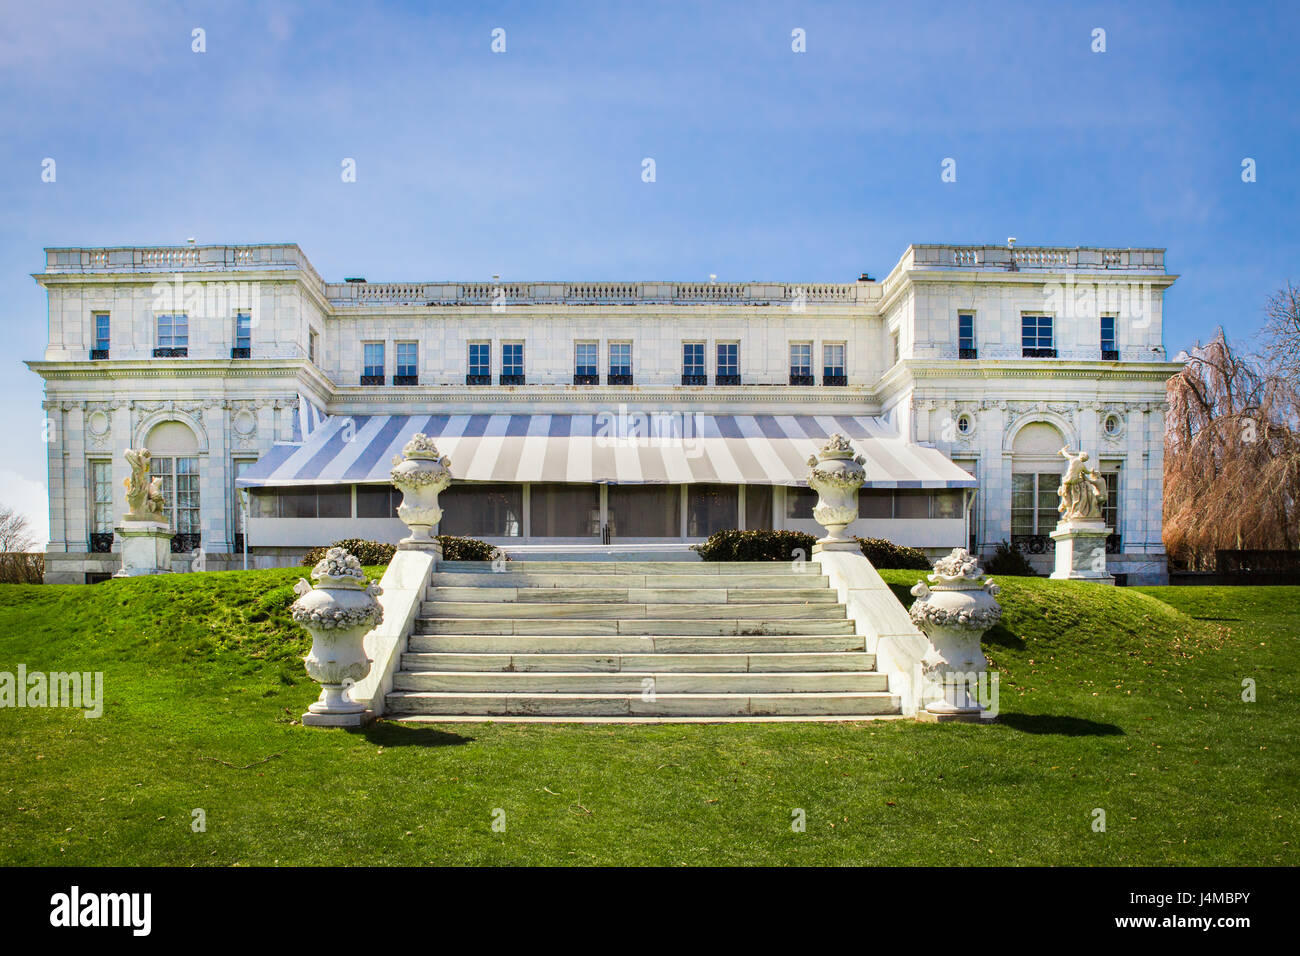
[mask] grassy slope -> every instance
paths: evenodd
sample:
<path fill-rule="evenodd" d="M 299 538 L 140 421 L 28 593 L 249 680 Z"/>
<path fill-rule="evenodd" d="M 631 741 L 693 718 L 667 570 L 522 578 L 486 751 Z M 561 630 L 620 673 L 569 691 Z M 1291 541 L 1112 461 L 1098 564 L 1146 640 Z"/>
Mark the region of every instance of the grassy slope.
<path fill-rule="evenodd" d="M 989 634 L 985 649 L 1001 674 L 1001 723 L 982 727 L 891 721 L 851 724 L 621 726 L 460 724 L 410 727 L 383 722 L 363 732 L 307 730 L 294 721 L 317 692 L 298 662 L 308 643 L 284 615 L 298 571 L 220 573 L 75 586 L 0 586 L 0 670 L 103 670 L 107 702 L 104 717 L 89 721 L 74 711 L 0 709 L 0 863 L 228 865 L 286 863 L 1062 863 L 1297 863 L 1296 646 L 1300 589 L 1108 589 L 1027 579 L 1004 579 L 1005 623 Z M 904 600 L 917 572 L 884 572 Z M 1245 676 L 1258 681 L 1258 703 L 1239 699 Z M 1107 833 L 1091 832 L 1094 807 L 1107 810 Z M 191 832 L 191 810 L 207 812 L 207 833 Z M 807 811 L 807 833 L 790 830 L 793 809 Z M 491 830 L 493 809 L 505 810 L 506 832 Z"/>

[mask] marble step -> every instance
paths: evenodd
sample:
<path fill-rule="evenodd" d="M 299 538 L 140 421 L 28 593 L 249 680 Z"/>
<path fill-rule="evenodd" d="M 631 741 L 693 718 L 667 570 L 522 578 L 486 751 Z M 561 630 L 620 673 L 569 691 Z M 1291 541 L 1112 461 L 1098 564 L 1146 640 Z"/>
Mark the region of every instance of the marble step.
<path fill-rule="evenodd" d="M 512 571 L 544 571 L 550 573 L 573 572 L 604 573 L 615 567 L 621 572 L 636 574 L 663 572 L 704 576 L 740 573 L 751 574 L 772 573 L 776 574 L 789 573 L 793 562 L 705 562 L 696 560 L 684 561 L 541 561 L 515 560 L 505 564 Z M 492 572 L 492 563 L 484 561 L 439 561 L 434 570 L 438 572 L 445 571 Z"/>
<path fill-rule="evenodd" d="M 656 694 L 649 701 L 639 694 L 452 693 L 401 691 L 388 694 L 386 701 L 388 713 L 399 717 L 403 715 L 590 716 L 778 716 L 848 714 L 865 716 L 899 713 L 899 698 L 886 692 L 835 693 L 699 694 Z"/>
<path fill-rule="evenodd" d="M 851 620 L 814 620 L 773 618 L 710 618 L 676 619 L 653 618 L 631 619 L 624 618 L 590 619 L 533 617 L 529 618 L 436 618 L 420 617 L 416 619 L 415 634 L 516 635 L 709 635 L 819 635 L 852 634 L 855 626 Z"/>
<path fill-rule="evenodd" d="M 760 653 L 726 652 L 677 653 L 661 651 L 648 653 L 567 653 L 563 652 L 505 653 L 481 652 L 408 652 L 402 655 L 402 671 L 477 672 L 569 672 L 733 673 L 874 671 L 876 655 L 858 651 L 802 652 L 766 652 Z"/>
<path fill-rule="evenodd" d="M 597 587 L 570 588 L 554 587 L 506 587 L 434 586 L 427 589 L 425 597 L 428 601 L 487 603 L 507 602 L 512 603 L 685 604 L 836 604 L 837 594 L 827 588 L 631 588 Z"/>
<path fill-rule="evenodd" d="M 430 585 L 434 587 L 512 588 L 647 588 L 656 589 L 721 588 L 807 588 L 828 589 L 830 579 L 818 573 L 819 565 L 809 565 L 810 571 L 796 574 L 783 566 L 785 573 L 708 575 L 659 573 L 628 573 L 620 563 L 617 570 L 577 573 L 558 573 L 542 571 L 460 572 L 436 570 L 431 576 Z"/>
<path fill-rule="evenodd" d="M 856 634 L 763 636 L 686 634 L 682 635 L 558 635 L 466 634 L 462 633 L 428 634 L 416 633 L 409 638 L 408 653 L 500 654 L 523 655 L 579 654 L 586 655 L 659 654 L 689 655 L 702 654 L 729 654 L 759 655 L 791 653 L 865 652 L 865 637 Z"/>
<path fill-rule="evenodd" d="M 607 604 L 571 603 L 503 602 L 499 603 L 430 601 L 421 603 L 419 618 L 426 619 L 498 620 L 503 619 L 587 620 L 608 619 L 630 620 L 681 619 L 708 620 L 779 620 L 796 619 L 802 621 L 846 619 L 845 607 L 837 603 L 797 604 L 673 604 L 611 603 Z"/>
<path fill-rule="evenodd" d="M 888 690 L 887 676 L 873 672 L 841 671 L 837 672 L 771 672 L 759 673 L 737 672 L 704 673 L 656 672 L 627 672 L 613 673 L 591 672 L 400 672 L 394 675 L 393 691 L 421 691 L 451 693 L 515 693 L 638 694 L 644 696 L 664 694 L 810 693 L 851 693 Z"/>

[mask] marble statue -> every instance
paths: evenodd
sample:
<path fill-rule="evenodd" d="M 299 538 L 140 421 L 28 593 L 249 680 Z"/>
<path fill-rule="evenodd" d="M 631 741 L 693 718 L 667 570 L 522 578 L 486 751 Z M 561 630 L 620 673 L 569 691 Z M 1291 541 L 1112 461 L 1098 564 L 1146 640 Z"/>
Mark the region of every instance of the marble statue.
<path fill-rule="evenodd" d="M 1062 448 L 1059 453 L 1069 461 L 1057 492 L 1060 497 L 1058 509 L 1063 521 L 1102 521 L 1102 511 L 1107 498 L 1106 481 L 1099 471 L 1087 464 L 1089 457 L 1087 452 L 1072 453 L 1066 448 Z"/>
<path fill-rule="evenodd" d="M 161 491 L 162 477 L 149 478 L 151 455 L 149 449 L 141 449 L 128 449 L 125 453 L 126 460 L 131 469 L 131 474 L 125 480 L 126 495 L 128 507 L 126 518 L 132 520 L 165 521 L 164 508 L 164 498 Z"/>

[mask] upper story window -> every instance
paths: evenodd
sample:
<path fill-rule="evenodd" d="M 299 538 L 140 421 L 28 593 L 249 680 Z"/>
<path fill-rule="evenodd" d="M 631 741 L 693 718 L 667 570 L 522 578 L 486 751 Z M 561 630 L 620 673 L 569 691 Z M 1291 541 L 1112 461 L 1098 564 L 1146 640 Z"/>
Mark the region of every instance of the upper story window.
<path fill-rule="evenodd" d="M 830 386 L 843 386 L 847 384 L 847 376 L 845 359 L 846 347 L 844 343 L 824 343 L 823 348 L 823 384 Z"/>
<path fill-rule="evenodd" d="M 156 345 L 153 355 L 165 357 L 182 357 L 187 355 L 188 345 L 188 315 L 181 313 L 174 314 L 160 314 L 156 316 Z"/>
<path fill-rule="evenodd" d="M 1119 357 L 1116 334 L 1116 315 L 1103 315 L 1100 319 L 1100 346 L 1103 360 L 1110 361 L 1117 361 Z"/>
<path fill-rule="evenodd" d="M 632 384 L 632 366 L 631 343 L 623 342 L 611 342 L 609 346 L 609 384 Z"/>
<path fill-rule="evenodd" d="M 319 334 L 313 329 L 309 329 L 308 346 L 308 359 L 313 363 L 318 362 L 319 348 Z"/>
<path fill-rule="evenodd" d="M 385 371 L 385 348 L 383 342 L 368 342 L 363 344 L 363 368 L 361 380 L 362 385 L 384 385 Z"/>
<path fill-rule="evenodd" d="M 891 360 L 891 366 L 898 363 L 901 357 L 900 337 L 899 333 L 896 329 L 890 336 Z"/>
<path fill-rule="evenodd" d="M 598 355 L 598 342 L 576 342 L 574 356 L 574 385 L 599 384 Z"/>
<path fill-rule="evenodd" d="M 738 361 L 739 343 L 733 342 L 717 343 L 716 385 L 729 385 L 740 384 L 739 365 Z"/>
<path fill-rule="evenodd" d="M 108 358 L 110 346 L 110 314 L 106 312 L 97 312 L 92 314 L 93 330 L 92 359 Z"/>
<path fill-rule="evenodd" d="M 487 385 L 491 383 L 491 342 L 470 342 L 468 346 L 468 371 L 465 384 L 472 385 Z"/>
<path fill-rule="evenodd" d="M 235 322 L 235 331 L 234 346 L 232 350 L 232 358 L 251 358 L 251 313 L 245 312 L 236 313 Z"/>
<path fill-rule="evenodd" d="M 398 342 L 395 346 L 395 368 L 394 385 L 411 385 L 418 384 L 419 351 L 417 342 Z"/>
<path fill-rule="evenodd" d="M 814 379 L 812 369 L 812 344 L 805 342 L 791 342 L 789 348 L 789 385 L 814 385 Z"/>
<path fill-rule="evenodd" d="M 1051 358 L 1056 357 L 1056 350 L 1053 343 L 1053 317 L 1049 315 L 1022 315 L 1022 357 Z"/>
<path fill-rule="evenodd" d="M 682 346 L 682 385 L 707 385 L 707 372 L 705 358 L 705 342 L 684 342 Z"/>
<path fill-rule="evenodd" d="M 501 385 L 520 385 L 525 383 L 524 362 L 524 344 L 520 342 L 508 342 L 502 344 L 501 349 L 502 354 L 501 363 Z"/>
<path fill-rule="evenodd" d="M 962 313 L 958 314 L 959 359 L 975 359 L 977 355 L 975 339 L 975 317 L 973 313 Z"/>

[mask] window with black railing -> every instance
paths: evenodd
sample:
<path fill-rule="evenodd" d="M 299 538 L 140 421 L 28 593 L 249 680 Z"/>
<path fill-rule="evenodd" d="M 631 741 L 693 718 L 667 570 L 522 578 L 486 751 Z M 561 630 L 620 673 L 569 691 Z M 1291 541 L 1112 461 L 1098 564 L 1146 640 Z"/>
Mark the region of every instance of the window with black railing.
<path fill-rule="evenodd" d="M 232 359 L 246 359 L 251 357 L 251 313 L 241 312 L 236 314 L 235 325 L 235 342 L 231 352 Z"/>
<path fill-rule="evenodd" d="M 1103 361 L 1119 361 L 1119 356 L 1116 334 L 1116 317 L 1112 315 L 1103 315 L 1100 321 L 1100 348 Z"/>
<path fill-rule="evenodd" d="M 598 343 L 594 342 L 575 342 L 573 385 L 599 385 L 598 357 Z"/>
<path fill-rule="evenodd" d="M 1033 358 L 1055 358 L 1057 354 L 1053 337 L 1053 317 L 1049 315 L 1022 315 L 1022 357 Z"/>
<path fill-rule="evenodd" d="M 683 347 L 682 374 L 681 381 L 683 385 L 699 386 L 708 384 L 705 356 L 705 342 L 684 342 Z"/>
<path fill-rule="evenodd" d="M 845 363 L 846 346 L 842 343 L 824 343 L 823 348 L 823 386 L 847 386 L 846 361 Z"/>
<path fill-rule="evenodd" d="M 740 384 L 739 361 L 738 362 L 739 343 L 732 342 L 730 343 L 718 343 L 716 347 L 717 362 L 716 367 L 715 384 L 723 386 Z"/>
<path fill-rule="evenodd" d="M 491 342 L 470 342 L 468 346 L 468 369 L 465 384 L 475 386 L 491 384 Z"/>
<path fill-rule="evenodd" d="M 633 385 L 633 379 L 631 343 L 624 342 L 622 343 L 610 343 L 608 351 L 609 357 L 609 369 L 608 382 L 612 385 Z"/>
<path fill-rule="evenodd" d="M 385 385 L 385 348 L 383 342 L 365 342 L 363 346 L 363 365 L 360 384 L 365 386 Z"/>
<path fill-rule="evenodd" d="M 418 368 L 419 364 L 418 343 L 414 342 L 398 342 L 395 347 L 395 372 L 393 380 L 393 385 L 418 385 Z"/>
<path fill-rule="evenodd" d="M 974 323 L 975 317 L 973 313 L 960 313 L 958 317 L 959 323 L 959 360 L 969 360 L 977 358 Z"/>
<path fill-rule="evenodd" d="M 815 384 L 812 368 L 812 342 L 792 342 L 789 347 L 789 384 L 793 386 L 807 386 Z"/>
<path fill-rule="evenodd" d="M 90 355 L 90 360 L 104 360 L 109 358 L 110 342 L 110 314 L 106 312 L 93 313 L 94 331 L 94 337 Z"/>
<path fill-rule="evenodd" d="M 524 356 L 524 344 L 520 342 L 502 343 L 501 349 L 502 353 L 500 381 L 500 385 L 525 385 Z"/>
<path fill-rule="evenodd" d="M 156 346 L 153 350 L 153 357 L 186 357 L 188 353 L 188 315 L 181 313 L 166 313 L 155 316 L 156 332 Z"/>
<path fill-rule="evenodd" d="M 112 551 L 113 537 L 113 489 L 111 460 L 106 459 L 93 459 L 88 462 L 91 506 L 89 543 L 91 552 L 106 553 Z"/>

